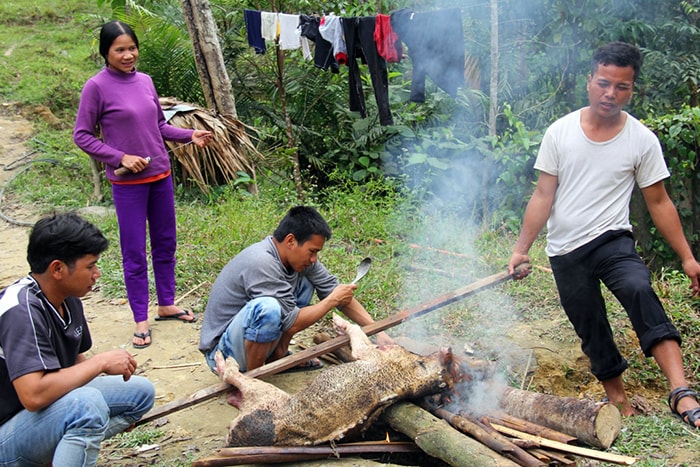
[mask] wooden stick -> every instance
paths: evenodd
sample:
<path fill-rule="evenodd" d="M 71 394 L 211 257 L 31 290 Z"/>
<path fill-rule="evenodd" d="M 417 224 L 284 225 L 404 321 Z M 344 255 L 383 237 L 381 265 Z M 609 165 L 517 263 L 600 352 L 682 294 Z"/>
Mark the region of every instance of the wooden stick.
<path fill-rule="evenodd" d="M 534 435 L 543 437 L 564 443 L 569 444 L 577 440 L 577 438 L 545 426 L 524 420 L 510 415 L 506 413 L 501 413 L 495 416 L 490 415 L 486 417 L 490 423 L 495 423 Z"/>
<path fill-rule="evenodd" d="M 175 369 L 191 367 L 197 366 L 201 365 L 202 362 L 194 362 L 192 363 L 186 363 L 169 365 L 159 366 L 153 366 L 152 369 Z"/>
<path fill-rule="evenodd" d="M 446 421 L 436 416 L 412 403 L 404 401 L 400 401 L 386 408 L 380 417 L 395 430 L 400 432 L 412 439 L 425 453 L 455 467 L 481 467 L 485 466 L 494 467 L 515 467 L 519 466 L 514 461 L 495 452 L 476 440 L 464 434 L 452 426 Z"/>
<path fill-rule="evenodd" d="M 541 437 L 532 435 L 500 425 L 493 423 L 491 425 L 500 432 L 507 435 L 522 439 L 535 441 L 542 446 L 560 451 L 582 456 L 590 458 L 623 465 L 633 465 L 637 460 L 636 458 L 617 454 L 598 451 L 592 449 L 569 445 L 567 444 Z"/>
<path fill-rule="evenodd" d="M 440 296 L 433 300 L 411 309 L 403 310 L 383 319 L 362 327 L 363 332 L 369 336 L 385 330 L 460 300 L 513 278 L 506 270 L 476 281 L 464 287 Z M 300 363 L 330 352 L 349 344 L 350 340 L 347 335 L 340 335 L 328 341 L 305 350 L 293 354 L 249 371 L 245 374 L 251 377 L 261 378 L 279 373 Z M 198 391 L 184 398 L 174 400 L 169 403 L 155 408 L 144 415 L 135 425 L 140 425 L 174 412 L 208 400 L 226 392 L 231 386 L 227 383 L 222 382 Z M 529 268 L 529 263 L 524 263 L 517 268 Z"/>
<path fill-rule="evenodd" d="M 381 441 L 377 442 L 348 443 L 331 446 L 327 445 L 319 446 L 267 446 L 224 448 L 216 450 L 216 455 L 195 461 L 190 465 L 194 467 L 215 466 L 226 466 L 259 463 L 272 463 L 297 462 L 314 459 L 371 453 L 405 453 L 420 452 L 419 448 L 412 442 L 390 442 Z"/>
<path fill-rule="evenodd" d="M 409 244 L 410 247 L 416 249 L 421 249 L 430 251 L 434 251 L 439 253 L 469 259 L 473 259 L 473 256 L 441 249 L 439 249 L 432 247 L 421 246 L 416 244 Z"/>
<path fill-rule="evenodd" d="M 208 283 L 208 281 L 204 281 L 199 284 L 177 299 L 175 300 L 174 304 L 177 305 L 188 296 L 204 285 Z"/>
<path fill-rule="evenodd" d="M 558 453 L 554 452 L 550 450 L 545 450 L 540 448 L 529 450 L 533 455 L 542 456 L 554 461 L 555 461 L 559 464 L 564 465 L 576 465 L 576 461 L 568 458 Z"/>
<path fill-rule="evenodd" d="M 474 418 L 462 415 L 457 415 L 443 408 L 437 408 L 423 401 L 419 403 L 421 407 L 446 421 L 451 425 L 462 432 L 468 434 L 494 451 L 510 459 L 521 466 L 528 467 L 543 467 L 546 465 L 526 452 L 526 451 L 512 443 L 498 432 L 493 433 L 489 433 L 487 427 Z"/>

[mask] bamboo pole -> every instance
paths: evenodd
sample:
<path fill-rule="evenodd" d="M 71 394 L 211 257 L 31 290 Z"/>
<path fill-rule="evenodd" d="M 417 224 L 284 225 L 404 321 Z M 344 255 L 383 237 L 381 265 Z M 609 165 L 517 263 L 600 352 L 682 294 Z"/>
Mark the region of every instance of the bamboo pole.
<path fill-rule="evenodd" d="M 470 296 L 513 278 L 506 270 L 476 281 L 464 287 L 440 296 L 433 300 L 411 309 L 403 310 L 376 322 L 362 327 L 363 332 L 369 336 L 385 330 Z M 349 344 L 349 336 L 341 335 L 323 343 L 280 359 L 247 372 L 246 376 L 260 378 L 278 373 L 305 361 L 333 351 Z M 221 382 L 198 391 L 186 397 L 174 400 L 168 403 L 153 409 L 136 422 L 137 426 L 152 421 L 169 414 L 213 398 L 228 391 L 231 386 L 227 383 Z M 530 267 L 529 263 L 523 263 L 518 269 Z"/>
<path fill-rule="evenodd" d="M 365 442 L 315 446 L 261 446 L 222 448 L 217 450 L 214 455 L 194 461 L 190 466 L 195 467 L 228 466 L 236 465 L 296 462 L 301 462 L 315 459 L 338 458 L 349 455 L 377 453 L 413 453 L 421 451 L 413 442 L 392 442 L 380 441 L 378 442 Z"/>

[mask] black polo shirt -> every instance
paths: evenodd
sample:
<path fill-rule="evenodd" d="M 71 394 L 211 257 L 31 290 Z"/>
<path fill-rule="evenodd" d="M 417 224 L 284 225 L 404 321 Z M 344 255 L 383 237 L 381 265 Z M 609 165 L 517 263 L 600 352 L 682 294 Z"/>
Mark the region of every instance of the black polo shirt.
<path fill-rule="evenodd" d="M 23 408 L 16 394 L 12 381 L 18 377 L 37 371 L 52 371 L 74 365 L 78 355 L 88 350 L 92 344 L 91 338 L 83 311 L 82 303 L 78 297 L 68 297 L 63 304 L 65 320 L 45 297 L 38 284 L 31 276 L 27 276 L 4 290 L 0 296 L 0 401 L 0 425 L 8 420 Z"/>

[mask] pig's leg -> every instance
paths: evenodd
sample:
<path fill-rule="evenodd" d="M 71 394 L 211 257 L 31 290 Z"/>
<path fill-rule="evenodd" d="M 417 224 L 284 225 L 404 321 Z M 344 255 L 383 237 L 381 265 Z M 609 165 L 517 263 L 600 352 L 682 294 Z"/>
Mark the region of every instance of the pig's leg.
<path fill-rule="evenodd" d="M 239 366 L 236 360 L 231 357 L 224 359 L 223 355 L 218 350 L 215 355 L 216 368 L 217 372 L 222 381 L 231 385 L 232 389 L 228 395 L 228 400 L 230 404 L 240 408 L 243 403 L 249 407 L 269 401 L 283 401 L 288 399 L 289 395 L 282 390 L 271 384 L 261 380 L 247 376 L 239 371 Z"/>
<path fill-rule="evenodd" d="M 334 313 L 333 318 L 333 323 L 337 333 L 340 334 L 346 334 L 350 339 L 350 344 L 352 352 L 352 358 L 359 361 L 367 352 L 373 350 L 374 346 L 367 336 L 357 324 L 352 324 L 342 318 L 338 315 Z"/>

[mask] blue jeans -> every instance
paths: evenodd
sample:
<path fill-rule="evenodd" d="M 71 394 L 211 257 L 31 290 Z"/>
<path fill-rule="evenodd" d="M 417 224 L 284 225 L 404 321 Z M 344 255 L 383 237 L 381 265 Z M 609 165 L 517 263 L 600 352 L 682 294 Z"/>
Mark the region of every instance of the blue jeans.
<path fill-rule="evenodd" d="M 225 358 L 232 357 L 237 361 L 241 372 L 245 372 L 247 368 L 247 359 L 245 349 L 245 341 L 268 343 L 278 341 L 282 334 L 282 324 L 281 307 L 278 300 L 272 297 L 260 297 L 250 301 L 237 313 L 220 338 L 216 347 L 206 354 L 206 360 L 211 370 L 215 372 L 216 364 L 214 358 L 217 351 L 221 351 Z M 302 279 L 295 292 L 297 307 L 302 308 L 309 305 L 315 289 L 308 280 Z M 274 346 L 270 353 L 274 350 Z"/>
<path fill-rule="evenodd" d="M 0 426 L 0 466 L 38 466 L 52 463 L 55 467 L 64 466 L 75 467 L 96 465 L 101 441 L 125 430 L 152 407 L 155 399 L 155 388 L 147 378 L 133 375 L 126 383 L 121 376 L 100 376 L 85 385 L 68 393 L 44 409 L 33 412 L 23 410 Z"/>

